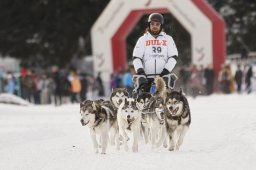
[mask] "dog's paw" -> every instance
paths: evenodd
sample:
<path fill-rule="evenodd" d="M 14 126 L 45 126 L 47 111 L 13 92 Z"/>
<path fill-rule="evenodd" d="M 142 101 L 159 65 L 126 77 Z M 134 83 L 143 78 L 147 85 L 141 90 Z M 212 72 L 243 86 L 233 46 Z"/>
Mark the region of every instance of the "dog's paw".
<path fill-rule="evenodd" d="M 129 142 L 130 138 L 128 136 L 125 138 L 127 142 L 128 140 Z"/>
<path fill-rule="evenodd" d="M 169 147 L 168 150 L 170 151 L 174 151 L 174 147 Z"/>
<path fill-rule="evenodd" d="M 158 147 L 162 146 L 162 144 L 163 143 L 159 142 L 155 145 L 155 148 L 160 148 Z"/>
<path fill-rule="evenodd" d="M 138 152 L 138 145 L 133 145 L 132 150 L 134 152 Z"/>
<path fill-rule="evenodd" d="M 119 152 L 120 148 L 120 147 L 116 147 L 116 148 Z"/>
<path fill-rule="evenodd" d="M 153 150 L 157 148 L 156 144 L 154 144 L 151 146 L 151 150 Z"/>
<path fill-rule="evenodd" d="M 134 153 L 137 153 L 138 152 L 138 148 L 134 148 L 132 149 Z"/>
<path fill-rule="evenodd" d="M 129 150 L 128 146 L 125 146 L 124 148 L 126 152 Z"/>
<path fill-rule="evenodd" d="M 179 149 L 179 146 L 177 144 L 174 149 L 176 151 L 180 150 Z"/>

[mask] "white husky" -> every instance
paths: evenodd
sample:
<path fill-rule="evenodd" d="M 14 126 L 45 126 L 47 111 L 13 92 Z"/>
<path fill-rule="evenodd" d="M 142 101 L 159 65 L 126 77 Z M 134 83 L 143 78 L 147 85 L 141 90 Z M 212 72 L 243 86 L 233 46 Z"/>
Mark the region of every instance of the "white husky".
<path fill-rule="evenodd" d="M 127 152 L 128 150 L 128 146 L 127 142 L 128 138 L 127 131 L 128 131 L 132 132 L 133 136 L 133 146 L 132 148 L 133 152 L 138 152 L 138 142 L 140 134 L 141 122 L 141 112 L 138 108 L 134 99 L 130 98 L 125 98 L 123 102 L 120 105 L 118 109 L 117 118 L 119 129 L 119 131 L 120 135 L 124 137 L 124 147 Z"/>
<path fill-rule="evenodd" d="M 82 117 L 80 121 L 83 126 L 88 126 L 90 130 L 90 134 L 95 152 L 98 153 L 98 150 L 101 146 L 102 152 L 100 153 L 105 154 L 106 152 L 109 136 L 109 132 L 110 134 L 111 143 L 113 144 L 115 139 L 117 148 L 119 150 L 118 126 L 117 124 L 116 113 L 112 106 L 111 108 L 110 102 L 105 101 L 101 100 L 95 101 L 86 100 L 80 104 L 80 113 Z M 98 135 L 99 136 L 99 140 L 98 142 L 96 136 Z"/>
<path fill-rule="evenodd" d="M 147 121 L 149 126 L 151 137 L 152 150 L 154 148 L 160 147 L 162 145 L 163 145 L 165 138 L 166 140 L 166 134 L 165 119 L 165 115 L 164 100 L 162 97 L 158 96 L 153 96 L 155 97 L 152 97 L 150 102 L 149 105 L 149 112 L 147 117 Z M 166 145 L 166 144 L 164 145 L 165 147 Z"/>

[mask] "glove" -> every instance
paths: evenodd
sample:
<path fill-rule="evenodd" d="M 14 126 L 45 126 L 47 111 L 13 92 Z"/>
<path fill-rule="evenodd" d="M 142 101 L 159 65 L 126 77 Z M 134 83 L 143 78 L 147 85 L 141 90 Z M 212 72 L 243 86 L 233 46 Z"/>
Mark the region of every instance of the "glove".
<path fill-rule="evenodd" d="M 161 73 L 160 72 L 160 77 L 161 77 L 170 73 L 165 67 Z"/>
<path fill-rule="evenodd" d="M 137 75 L 145 75 L 146 76 L 145 72 L 143 68 L 139 68 L 137 71 Z"/>

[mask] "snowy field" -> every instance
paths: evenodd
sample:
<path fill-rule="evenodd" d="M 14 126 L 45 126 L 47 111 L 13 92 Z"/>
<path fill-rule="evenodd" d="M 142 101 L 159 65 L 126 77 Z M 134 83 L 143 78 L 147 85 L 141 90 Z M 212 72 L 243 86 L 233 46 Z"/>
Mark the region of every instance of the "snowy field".
<path fill-rule="evenodd" d="M 122 146 L 119 152 L 113 146 L 109 146 L 106 155 L 97 154 L 93 153 L 92 144 L 87 127 L 82 127 L 80 123 L 79 104 L 56 107 L 52 105 L 46 106 L 20 106 L 4 104 L 0 104 L 0 170 L 108 170 L 139 170 L 143 169 L 148 170 L 220 170 L 256 170 L 256 94 L 249 95 L 215 95 L 208 97 L 199 97 L 195 99 L 189 98 L 192 115 L 192 122 L 183 144 L 179 151 L 171 152 L 164 148 L 153 150 L 141 140 L 139 144 L 139 153 L 125 152 Z"/>

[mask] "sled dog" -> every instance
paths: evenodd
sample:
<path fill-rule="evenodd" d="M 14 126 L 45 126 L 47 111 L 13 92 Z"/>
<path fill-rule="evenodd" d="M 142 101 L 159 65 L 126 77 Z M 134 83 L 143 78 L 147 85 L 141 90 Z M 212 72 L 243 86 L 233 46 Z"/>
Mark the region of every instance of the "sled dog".
<path fill-rule="evenodd" d="M 111 92 L 110 100 L 115 107 L 118 108 L 123 101 L 124 99 L 129 97 L 129 94 L 126 88 L 114 88 L 116 89 L 112 89 L 112 94 Z"/>
<path fill-rule="evenodd" d="M 141 129 L 144 139 L 145 143 L 147 144 L 149 140 L 148 137 L 149 139 L 149 126 L 147 118 L 148 116 L 148 110 L 147 108 L 150 100 L 152 96 L 151 93 L 147 92 L 141 92 L 138 96 L 136 100 L 138 108 L 141 110 Z"/>
<path fill-rule="evenodd" d="M 138 152 L 138 142 L 140 133 L 141 123 L 141 112 L 137 106 L 136 101 L 132 98 L 125 98 L 123 102 L 121 104 L 118 109 L 117 118 L 119 128 L 119 132 L 122 137 L 124 138 L 123 142 L 125 150 L 128 151 L 128 147 L 127 140 L 129 139 L 127 133 L 127 131 L 130 131 L 133 135 L 133 144 L 132 148 L 133 152 Z"/>
<path fill-rule="evenodd" d="M 80 111 L 81 117 L 82 117 L 80 121 L 83 127 L 84 126 L 88 126 L 90 130 L 90 134 L 95 152 L 98 153 L 99 148 L 101 147 L 102 151 L 100 152 L 105 155 L 107 147 L 109 136 L 110 134 L 111 143 L 113 144 L 115 139 L 117 148 L 118 150 L 119 148 L 118 129 L 116 112 L 110 101 L 98 100 L 95 101 L 87 100 L 80 103 Z"/>
<path fill-rule="evenodd" d="M 164 92 L 166 91 L 166 87 L 165 82 L 162 77 L 156 77 L 154 82 L 155 82 L 156 87 L 156 91 L 151 98 L 147 106 L 147 111 L 149 112 L 145 115 L 147 115 L 147 121 L 149 129 L 150 129 L 150 133 L 152 148 L 154 148 L 158 147 L 162 145 L 166 137 L 165 117 L 165 111 Z"/>
<path fill-rule="evenodd" d="M 166 108 L 166 129 L 169 139 L 169 148 L 167 148 L 171 151 L 175 150 L 179 150 L 180 147 L 183 142 L 184 137 L 186 133 L 189 128 L 191 122 L 191 118 L 189 105 L 187 100 L 185 96 L 182 94 L 182 90 L 178 91 L 170 91 L 166 92 L 165 104 Z"/>

